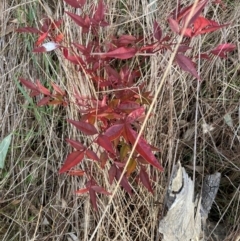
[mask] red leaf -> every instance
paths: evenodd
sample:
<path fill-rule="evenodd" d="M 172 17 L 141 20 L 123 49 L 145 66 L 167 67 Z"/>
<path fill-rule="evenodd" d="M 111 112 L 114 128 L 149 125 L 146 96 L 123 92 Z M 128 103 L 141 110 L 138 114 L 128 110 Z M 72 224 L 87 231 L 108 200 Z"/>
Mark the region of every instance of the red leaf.
<path fill-rule="evenodd" d="M 85 19 L 80 16 L 67 11 L 65 11 L 74 21 L 76 24 L 83 28 L 89 28 L 90 26 L 90 21 L 89 24 L 86 20 L 85 22 Z"/>
<path fill-rule="evenodd" d="M 74 148 L 81 151 L 85 150 L 86 148 L 84 145 L 77 141 L 69 139 L 66 139 L 67 142 Z"/>
<path fill-rule="evenodd" d="M 41 35 L 40 36 L 36 42 L 36 46 L 38 46 L 43 43 L 43 41 L 47 38 L 48 34 L 48 32 L 46 32 Z"/>
<path fill-rule="evenodd" d="M 124 174 L 120 182 L 121 186 L 130 194 L 128 195 L 132 195 L 132 189 L 128 181 L 128 180 Z M 117 167 L 116 172 L 116 178 L 119 182 L 122 173 Z"/>
<path fill-rule="evenodd" d="M 100 54 L 102 58 L 103 57 L 107 57 L 121 59 L 128 59 L 134 57 L 137 52 L 136 48 L 130 47 L 132 48 L 121 47 L 119 48 L 118 48 L 112 51 L 105 53 Z"/>
<path fill-rule="evenodd" d="M 191 15 L 188 24 L 189 25 L 185 27 L 188 27 L 198 18 L 202 11 L 205 6 L 209 0 L 203 0 L 198 2 L 193 11 L 192 10 L 194 4 L 191 5 L 185 8 L 178 14 L 177 21 L 180 22 L 182 18 L 183 22 L 184 24 L 188 18 L 191 13 Z"/>
<path fill-rule="evenodd" d="M 184 45 L 180 45 L 177 51 L 178 53 L 182 52 L 180 53 L 184 53 L 188 50 L 192 48 L 191 47 Z"/>
<path fill-rule="evenodd" d="M 197 72 L 193 62 L 191 59 L 181 54 L 177 54 L 175 58 L 176 61 L 180 68 L 190 73 L 195 77 L 200 80 L 200 77 Z"/>
<path fill-rule="evenodd" d="M 75 8 L 79 8 L 83 7 L 86 1 L 87 0 L 64 0 L 66 3 Z"/>
<path fill-rule="evenodd" d="M 210 60 L 210 58 L 209 54 L 203 53 L 202 54 L 195 56 L 195 58 L 206 59 L 206 60 Z"/>
<path fill-rule="evenodd" d="M 217 46 L 214 50 L 211 51 L 211 53 L 220 57 L 224 58 L 226 57 L 226 53 L 229 52 L 230 52 L 236 49 L 236 45 L 228 43 L 224 43 L 226 44 L 221 44 Z"/>
<path fill-rule="evenodd" d="M 154 30 L 153 34 L 155 38 L 159 41 L 161 40 L 162 36 L 162 32 L 161 28 L 157 22 L 155 21 L 154 20 L 154 24 L 153 28 L 154 26 Z"/>
<path fill-rule="evenodd" d="M 41 33 L 38 29 L 31 27 L 22 27 L 17 29 L 14 31 L 21 33 L 33 33 L 40 34 Z"/>
<path fill-rule="evenodd" d="M 82 45 L 77 43 L 73 43 L 73 44 L 81 53 L 86 54 L 86 53 L 90 54 L 88 50 L 85 46 Z"/>
<path fill-rule="evenodd" d="M 59 43 L 61 43 L 64 37 L 65 36 L 61 33 L 57 35 L 53 38 L 54 42 Z"/>
<path fill-rule="evenodd" d="M 50 97 L 49 96 L 42 98 L 39 102 L 38 100 L 37 106 L 44 106 L 48 104 L 50 100 Z"/>
<path fill-rule="evenodd" d="M 67 48 L 64 48 L 63 51 L 64 57 L 71 62 L 77 65 L 80 65 L 84 66 L 85 64 L 85 63 L 81 57 L 76 55 L 69 55 L 68 52 Z"/>
<path fill-rule="evenodd" d="M 136 41 L 137 40 L 136 37 L 135 37 L 131 35 L 121 35 L 118 40 L 118 44 L 121 45 L 123 45 L 134 44 Z"/>
<path fill-rule="evenodd" d="M 105 189 L 99 186 L 95 185 L 94 185 L 90 187 L 92 188 L 91 189 L 98 193 L 107 195 L 111 195 L 111 193 L 106 191 Z"/>
<path fill-rule="evenodd" d="M 111 186 L 113 182 L 113 181 L 116 176 L 117 170 L 117 168 L 115 164 L 112 164 L 108 172 L 109 178 L 109 182 Z"/>
<path fill-rule="evenodd" d="M 34 97 L 40 95 L 41 93 L 37 90 L 38 91 L 32 90 L 30 93 L 30 97 Z"/>
<path fill-rule="evenodd" d="M 89 188 L 82 188 L 84 189 L 80 189 L 74 192 L 77 194 L 83 194 L 87 192 L 89 192 Z"/>
<path fill-rule="evenodd" d="M 140 117 L 141 117 L 145 114 L 145 110 L 144 107 L 141 107 L 133 111 L 127 116 L 126 121 L 126 122 L 131 123 L 132 123 Z"/>
<path fill-rule="evenodd" d="M 58 19 L 60 20 L 54 20 L 53 22 L 50 20 L 51 21 L 50 28 L 51 29 L 53 30 L 58 29 L 63 22 L 63 19 Z"/>
<path fill-rule="evenodd" d="M 112 144 L 108 137 L 105 135 L 99 135 L 96 141 L 97 143 L 107 151 L 109 151 L 111 153 L 115 154 L 115 152 L 112 146 Z"/>
<path fill-rule="evenodd" d="M 179 33 L 180 30 L 178 22 L 172 18 L 169 17 L 168 19 L 169 25 L 172 31 L 176 33 Z"/>
<path fill-rule="evenodd" d="M 65 91 L 63 91 L 60 87 L 53 83 L 51 83 L 52 86 L 54 90 L 62 96 L 65 96 L 66 95 Z"/>
<path fill-rule="evenodd" d="M 41 84 L 39 80 L 37 80 L 37 86 L 39 91 L 43 94 L 49 96 L 51 95 L 50 91 L 45 87 Z"/>
<path fill-rule="evenodd" d="M 155 167 L 161 171 L 163 171 L 163 167 L 160 165 L 158 161 L 154 155 L 151 150 L 151 147 L 141 136 L 136 147 L 136 150 L 147 162 Z M 133 146 L 135 142 L 138 134 L 132 129 L 130 125 L 125 125 L 125 129 L 127 136 L 128 139 Z"/>
<path fill-rule="evenodd" d="M 85 171 L 79 169 L 77 170 L 73 170 L 68 172 L 68 175 L 75 176 L 83 176 L 85 173 Z"/>
<path fill-rule="evenodd" d="M 124 111 L 128 113 L 129 113 L 135 110 L 140 108 L 140 105 L 137 103 L 133 101 L 124 101 L 126 102 L 122 102 L 118 107 L 119 110 Z"/>
<path fill-rule="evenodd" d="M 42 53 L 46 52 L 46 51 L 45 47 L 42 46 L 34 48 L 32 52 L 35 53 Z"/>
<path fill-rule="evenodd" d="M 194 25 L 194 30 L 195 34 L 196 34 L 203 29 L 209 26 L 210 24 L 209 20 L 203 17 L 200 16 L 195 20 Z"/>
<path fill-rule="evenodd" d="M 212 32 L 224 27 L 228 26 L 230 24 L 223 24 L 225 25 L 221 25 L 209 27 L 198 32 L 200 33 L 197 34 L 202 34 Z M 196 36 L 195 33 L 194 36 Z"/>
<path fill-rule="evenodd" d="M 78 121 L 70 120 L 68 119 L 67 121 L 72 124 L 78 129 L 84 133 L 84 134 L 89 135 L 94 135 L 98 133 L 97 129 L 91 124 L 88 123 L 83 121 Z"/>
<path fill-rule="evenodd" d="M 98 209 L 96 199 L 96 192 L 94 190 L 90 189 L 89 188 L 90 198 L 93 208 L 95 209 L 96 212 Z"/>
<path fill-rule="evenodd" d="M 91 159 L 96 161 L 100 161 L 100 160 L 96 154 L 96 153 L 89 149 L 87 149 L 86 152 L 86 156 Z"/>
<path fill-rule="evenodd" d="M 121 136 L 121 134 L 123 130 L 124 125 L 122 124 L 116 124 L 108 128 L 104 134 L 104 135 L 108 137 L 110 141 L 112 141 L 116 139 Z"/>
<path fill-rule="evenodd" d="M 121 79 L 120 76 L 116 70 L 109 66 L 106 66 L 105 69 L 109 77 L 110 77 L 116 81 L 117 81 Z"/>
<path fill-rule="evenodd" d="M 59 171 L 59 173 L 62 173 L 67 171 L 78 164 L 83 160 L 84 156 L 84 151 L 77 151 L 70 153 L 67 158 L 62 167 Z"/>
<path fill-rule="evenodd" d="M 99 23 L 104 20 L 104 15 L 105 7 L 103 3 L 103 0 L 100 0 L 98 4 L 98 6 L 96 12 L 95 12 L 93 17 L 96 22 Z"/>
<path fill-rule="evenodd" d="M 19 80 L 24 86 L 33 91 L 39 92 L 40 95 L 40 93 L 36 85 L 36 84 L 33 83 L 29 80 L 25 80 L 27 79 L 20 78 Z"/>
<path fill-rule="evenodd" d="M 153 193 L 153 190 L 150 182 L 149 177 L 147 173 L 144 169 L 145 168 L 141 168 L 139 175 L 140 179 L 140 180 L 145 187 L 147 188 L 149 192 Z"/>

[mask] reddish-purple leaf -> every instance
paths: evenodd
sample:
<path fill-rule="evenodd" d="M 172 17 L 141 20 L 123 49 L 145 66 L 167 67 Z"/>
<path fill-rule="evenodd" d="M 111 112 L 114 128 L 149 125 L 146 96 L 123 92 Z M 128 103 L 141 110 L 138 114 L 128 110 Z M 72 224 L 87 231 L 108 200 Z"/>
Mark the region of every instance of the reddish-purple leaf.
<path fill-rule="evenodd" d="M 199 34 L 203 34 L 215 31 L 221 28 L 228 26 L 230 24 L 223 24 L 225 25 L 212 26 L 202 30 L 197 33 Z M 197 34 L 194 34 L 195 37 Z"/>
<path fill-rule="evenodd" d="M 103 3 L 103 0 L 100 0 L 98 4 L 98 6 L 96 12 L 95 12 L 93 17 L 96 22 L 99 23 L 104 20 L 104 15 L 105 7 Z"/>
<path fill-rule="evenodd" d="M 111 195 L 111 193 L 107 191 L 103 188 L 99 186 L 95 185 L 94 185 L 90 187 L 92 188 L 91 189 L 98 193 L 107 195 Z"/>
<path fill-rule="evenodd" d="M 88 50 L 85 46 L 82 45 L 77 43 L 73 43 L 73 44 L 81 53 L 86 54 L 86 53 L 90 54 Z"/>
<path fill-rule="evenodd" d="M 124 125 L 122 124 L 116 124 L 108 128 L 104 134 L 104 135 L 108 137 L 110 141 L 112 141 L 116 139 L 121 136 L 121 134 L 123 130 Z"/>
<path fill-rule="evenodd" d="M 154 26 L 153 27 L 154 29 L 153 34 L 155 38 L 159 41 L 161 40 L 162 36 L 162 31 L 160 26 L 155 20 L 154 22 Z"/>
<path fill-rule="evenodd" d="M 136 41 L 137 40 L 136 37 L 135 37 L 131 35 L 121 35 L 118 40 L 118 44 L 121 45 L 123 45 L 134 44 Z"/>
<path fill-rule="evenodd" d="M 37 90 L 32 90 L 30 93 L 30 97 L 34 97 L 40 95 L 41 93 Z"/>
<path fill-rule="evenodd" d="M 84 5 L 86 1 L 87 0 L 64 0 L 66 3 L 75 8 L 82 8 Z"/>
<path fill-rule="evenodd" d="M 133 101 L 124 101 L 126 102 L 122 102 L 118 107 L 119 110 L 124 111 L 128 113 L 130 113 L 135 110 L 140 108 L 140 105 L 137 103 Z"/>
<path fill-rule="evenodd" d="M 88 123 L 83 121 L 77 121 L 68 119 L 67 121 L 72 124 L 78 129 L 84 133 L 84 134 L 89 135 L 94 135 L 98 133 L 97 129 L 91 124 Z"/>
<path fill-rule="evenodd" d="M 149 177 L 147 173 L 144 169 L 145 168 L 141 168 L 139 175 L 140 180 L 144 186 L 148 189 L 149 192 L 153 193 L 153 190 L 150 182 Z"/>
<path fill-rule="evenodd" d="M 136 147 L 136 150 L 147 162 L 155 167 L 161 171 L 163 171 L 163 167 L 161 166 L 156 158 L 152 152 L 151 147 L 142 137 L 140 137 Z M 128 139 L 133 146 L 135 142 L 138 134 L 132 129 L 130 125 L 125 125 L 125 129 L 127 136 Z"/>
<path fill-rule="evenodd" d="M 38 29 L 31 27 L 22 27 L 17 29 L 14 31 L 21 33 L 33 33 L 40 34 L 41 33 Z"/>
<path fill-rule="evenodd" d="M 84 145 L 77 141 L 69 139 L 66 139 L 67 142 L 74 148 L 81 151 L 85 150 L 86 148 Z"/>
<path fill-rule="evenodd" d="M 90 188 L 89 190 L 90 198 L 92 205 L 95 211 L 99 211 L 98 210 L 96 199 L 97 197 L 96 196 L 96 192 L 92 189 Z"/>
<path fill-rule="evenodd" d="M 119 48 L 118 48 L 112 51 L 105 53 L 100 54 L 102 58 L 103 57 L 107 57 L 121 59 L 128 59 L 134 57 L 137 52 L 137 49 L 132 47 L 131 48 L 121 47 Z"/>
<path fill-rule="evenodd" d="M 188 50 L 192 48 L 191 47 L 184 45 L 180 45 L 178 48 L 177 52 L 180 53 L 184 53 Z"/>
<path fill-rule="evenodd" d="M 178 22 L 172 18 L 169 17 L 168 19 L 169 25 L 172 31 L 176 33 L 179 33 L 180 30 Z"/>
<path fill-rule="evenodd" d="M 74 21 L 76 24 L 83 28 L 90 27 L 90 22 L 88 26 L 87 25 L 87 21 L 86 23 L 85 19 L 80 16 L 67 11 L 65 11 Z"/>
<path fill-rule="evenodd" d="M 192 9 L 194 5 L 194 4 L 191 5 L 183 9 L 182 10 L 178 15 L 177 17 L 177 21 L 180 22 L 182 18 L 183 21 L 183 24 L 185 24 L 187 19 L 189 20 L 188 24 L 189 25 L 184 27 L 188 27 L 198 18 L 202 11 L 205 6 L 209 0 L 201 0 L 203 1 L 198 1 L 197 5 L 195 6 L 193 10 Z M 189 17 L 190 15 L 190 19 Z"/>
<path fill-rule="evenodd" d="M 63 54 L 66 59 L 73 63 L 77 65 L 81 65 L 84 66 L 85 64 L 85 63 L 81 57 L 76 55 L 69 55 L 69 53 L 68 49 L 64 47 L 63 50 Z"/>
<path fill-rule="evenodd" d="M 103 135 L 99 135 L 96 141 L 97 143 L 107 151 L 109 151 L 111 153 L 115 154 L 115 152 L 112 146 L 112 144 L 108 137 L 109 136 Z"/>
<path fill-rule="evenodd" d="M 206 5 L 209 0 L 201 0 L 203 1 L 199 1 L 193 11 L 192 12 L 192 8 L 190 8 L 188 13 L 185 15 L 185 19 L 184 22 L 188 19 L 188 15 L 192 14 L 191 15 L 191 17 L 189 21 L 188 26 L 189 26 L 193 23 L 194 23 L 197 18 L 198 18 L 201 13 L 203 9 Z M 195 5 L 193 3 L 192 7 Z"/>
<path fill-rule="evenodd" d="M 116 176 L 117 170 L 117 168 L 115 164 L 112 164 L 108 172 L 109 178 L 109 182 L 111 186 L 113 182 L 113 181 Z"/>
<path fill-rule="evenodd" d="M 99 162 L 100 160 L 98 156 L 97 157 L 96 153 L 89 149 L 87 149 L 85 153 L 87 157 L 91 159 Z"/>
<path fill-rule="evenodd" d="M 36 84 L 33 83 L 29 80 L 25 80 L 27 79 L 20 78 L 19 80 L 24 86 L 33 91 L 39 92 L 40 95 L 40 93 L 36 85 Z"/>
<path fill-rule="evenodd" d="M 66 93 L 57 85 L 53 83 L 51 83 L 52 86 L 55 91 L 62 96 L 64 96 Z"/>
<path fill-rule="evenodd" d="M 89 192 L 89 188 L 82 188 L 84 189 L 80 189 L 74 192 L 77 194 L 83 194 L 87 192 Z"/>
<path fill-rule="evenodd" d="M 121 186 L 130 194 L 128 195 L 132 195 L 132 189 L 128 181 L 128 180 L 124 174 L 120 182 Z M 116 178 L 119 182 L 122 173 L 117 167 L 116 172 Z"/>
<path fill-rule="evenodd" d="M 83 160 L 84 156 L 84 151 L 77 151 L 70 153 L 67 158 L 62 167 L 59 171 L 59 173 L 62 173 L 67 171 L 78 164 Z"/>
<path fill-rule="evenodd" d="M 175 58 L 176 61 L 180 68 L 190 73 L 195 77 L 200 80 L 200 77 L 197 72 L 193 62 L 190 58 L 187 57 L 182 54 L 177 54 Z"/>
<path fill-rule="evenodd" d="M 229 52 L 230 52 L 236 49 L 236 45 L 228 43 L 224 43 L 226 44 L 221 44 L 216 47 L 216 48 L 211 51 L 211 53 L 217 56 L 224 58 L 226 57 L 226 53 Z"/>
<path fill-rule="evenodd" d="M 38 101 L 37 106 L 44 106 L 48 104 L 50 100 L 50 98 L 48 95 L 47 97 L 43 97 L 42 99 Z"/>
<path fill-rule="evenodd" d="M 210 58 L 209 54 L 205 53 L 200 53 L 199 55 L 195 56 L 195 58 L 206 59 L 206 60 L 210 60 Z"/>
<path fill-rule="evenodd" d="M 144 107 L 141 107 L 133 111 L 127 116 L 126 121 L 127 122 L 132 123 L 140 117 L 141 117 L 145 114 L 145 110 Z"/>
<path fill-rule="evenodd" d="M 110 77 L 116 81 L 117 81 L 121 79 L 120 76 L 116 70 L 109 66 L 106 66 L 105 69 L 109 77 Z"/>
<path fill-rule="evenodd" d="M 37 86 L 39 91 L 43 94 L 49 96 L 51 95 L 50 91 L 45 87 L 41 84 L 39 80 L 37 80 Z"/>

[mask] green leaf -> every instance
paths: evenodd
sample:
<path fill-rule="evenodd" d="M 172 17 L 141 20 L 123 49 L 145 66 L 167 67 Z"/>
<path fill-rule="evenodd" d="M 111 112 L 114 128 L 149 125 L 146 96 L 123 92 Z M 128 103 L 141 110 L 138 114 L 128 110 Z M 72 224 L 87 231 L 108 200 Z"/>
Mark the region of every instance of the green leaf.
<path fill-rule="evenodd" d="M 7 153 L 11 142 L 12 133 L 10 134 L 6 137 L 4 138 L 0 144 L 0 168 L 2 169 L 4 168 L 4 164 Z"/>

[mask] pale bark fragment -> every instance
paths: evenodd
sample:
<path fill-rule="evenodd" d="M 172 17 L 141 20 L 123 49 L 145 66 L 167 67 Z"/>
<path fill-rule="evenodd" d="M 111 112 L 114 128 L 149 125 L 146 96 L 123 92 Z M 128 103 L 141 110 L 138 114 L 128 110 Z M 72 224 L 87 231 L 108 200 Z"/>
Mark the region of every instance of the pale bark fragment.
<path fill-rule="evenodd" d="M 167 214 L 160 222 L 159 228 L 159 232 L 163 234 L 163 241 L 184 241 L 188 240 L 195 241 L 205 240 L 204 234 L 206 229 L 206 221 L 213 202 L 217 193 L 221 176 L 219 172 L 212 175 L 207 175 L 204 179 L 202 193 L 195 198 L 194 191 L 194 184 L 193 182 L 179 162 L 174 167 L 173 174 L 171 178 L 170 184 L 168 188 L 166 199 L 166 204 L 168 208 Z"/>

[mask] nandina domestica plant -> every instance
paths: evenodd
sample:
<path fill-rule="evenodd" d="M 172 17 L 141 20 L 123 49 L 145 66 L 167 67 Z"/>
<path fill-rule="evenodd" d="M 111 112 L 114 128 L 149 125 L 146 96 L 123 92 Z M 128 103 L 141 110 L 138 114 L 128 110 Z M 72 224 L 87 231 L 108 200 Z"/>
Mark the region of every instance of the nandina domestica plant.
<path fill-rule="evenodd" d="M 189 53 L 191 40 L 201 35 L 216 31 L 229 24 L 220 25 L 213 20 L 203 17 L 202 11 L 211 0 L 203 0 L 186 7 L 179 6 L 167 17 L 171 33 L 164 35 L 160 26 L 155 20 L 153 24 L 153 31 L 151 36 L 145 37 L 136 37 L 131 35 L 113 36 L 109 37 L 107 42 L 100 39 L 100 30 L 109 26 L 105 16 L 107 8 L 102 0 L 96 6 L 92 5 L 88 14 L 83 11 L 81 16 L 68 11 L 66 13 L 82 31 L 83 35 L 91 33 L 93 39 L 84 45 L 77 42 L 65 43 L 64 34 L 60 31 L 63 20 L 53 20 L 47 18 L 40 29 L 29 27 L 23 27 L 16 30 L 21 33 L 30 33 L 39 35 L 33 53 L 45 53 L 57 49 L 61 51 L 63 57 L 75 65 L 77 70 L 88 77 L 93 83 L 96 91 L 109 94 L 101 94 L 97 98 L 92 96 L 84 97 L 75 91 L 75 104 L 81 115 L 80 120 L 67 119 L 67 122 L 74 126 L 85 135 L 90 137 L 91 142 L 87 147 L 78 140 L 65 139 L 73 147 L 74 151 L 68 155 L 59 173 L 68 172 L 69 175 L 80 176 L 86 175 L 88 179 L 85 187 L 75 192 L 79 194 L 89 193 L 93 207 L 97 211 L 97 192 L 108 195 L 112 194 L 96 183 L 91 167 L 85 170 L 78 169 L 78 165 L 86 158 L 91 161 L 90 165 L 95 163 L 105 170 L 108 162 L 110 166 L 108 172 L 110 185 L 117 179 L 128 194 L 132 196 L 132 189 L 128 179 L 133 173 L 137 173 L 136 180 L 140 181 L 152 194 L 153 191 L 150 178 L 145 169 L 149 164 L 160 171 L 163 171 L 163 167 L 158 161 L 152 151 L 160 151 L 148 143 L 143 136 L 139 138 L 133 155 L 129 157 L 132 149 L 137 139 L 138 133 L 145 117 L 146 108 L 152 101 L 151 92 L 146 91 L 146 82 L 136 85 L 140 77 L 140 72 L 147 58 L 154 54 L 172 52 L 177 44 L 177 36 L 184 35 L 183 40 L 178 47 L 175 57 L 175 63 L 184 71 L 188 71 L 195 79 L 201 80 L 195 66 L 194 57 Z M 31 91 L 30 97 L 41 96 L 38 106 L 53 105 L 60 105 L 67 107 L 70 102 L 66 92 L 54 83 L 50 83 L 53 88 L 49 89 L 42 85 L 38 79 L 35 83 L 20 77 L 20 82 Z M 226 59 L 227 53 L 235 49 L 235 45 L 228 43 L 223 43 L 207 52 L 201 53 L 197 56 L 209 62 L 214 55 Z M 86 1 L 76 0 L 63 0 L 72 7 L 83 9 Z M 138 62 L 134 60 L 135 66 L 128 66 L 128 59 L 138 58 Z M 93 146 L 97 146 L 95 152 Z"/>

